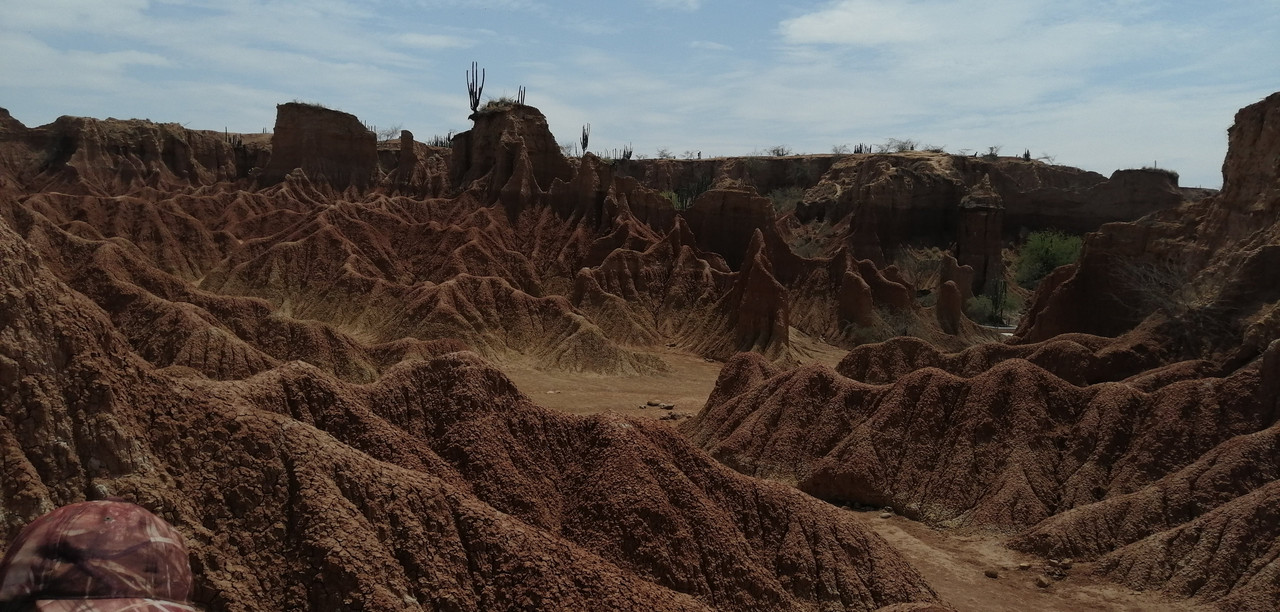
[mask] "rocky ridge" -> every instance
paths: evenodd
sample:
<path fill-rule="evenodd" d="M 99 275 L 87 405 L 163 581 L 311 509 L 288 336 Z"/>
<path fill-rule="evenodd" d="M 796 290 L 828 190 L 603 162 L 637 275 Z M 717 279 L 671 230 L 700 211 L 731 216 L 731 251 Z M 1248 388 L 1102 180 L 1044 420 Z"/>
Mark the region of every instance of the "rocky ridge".
<path fill-rule="evenodd" d="M 1241 110 L 1231 131 L 1222 193 L 1174 210 L 1159 211 L 1136 222 L 1109 224 L 1088 237 L 1081 263 L 1060 269 L 1042 283 L 1015 342 L 946 353 L 922 341 L 904 338 L 852 350 L 835 371 L 816 365 L 785 371 L 752 355 L 739 355 L 726 365 L 704 409 L 680 428 L 718 459 L 744 473 L 781 481 L 833 502 L 892 507 L 910 517 L 935 524 L 1012 532 L 1011 546 L 1049 558 L 1087 560 L 1098 573 L 1138 589 L 1159 589 L 1228 610 L 1272 610 L 1279 604 L 1280 516 L 1274 512 L 1276 481 L 1274 441 L 1280 417 L 1276 391 L 1280 361 L 1280 335 L 1272 323 L 1279 299 L 1265 273 L 1277 244 L 1275 160 L 1280 153 L 1280 93 Z M 1179 285 L 1135 287 L 1134 279 L 1159 279 L 1155 265 L 1177 257 Z M 1116 300 L 1151 306 L 1145 313 L 1119 310 Z M 1159 305 L 1137 299 L 1158 289 L 1167 292 Z M 1149 266 L 1147 276 L 1118 272 L 1133 264 Z"/>
<path fill-rule="evenodd" d="M 770 319 L 783 302 L 756 309 L 754 295 L 782 295 L 757 235 L 736 272 L 720 256 L 697 249 L 685 223 L 654 203 L 659 197 L 585 159 L 569 178 L 539 176 L 520 131 L 500 135 L 513 150 L 511 175 L 481 166 L 460 193 L 443 199 L 400 194 L 393 175 L 336 172 L 320 163 L 324 181 L 311 179 L 307 159 L 275 180 L 236 166 L 224 175 L 174 172 L 173 160 L 103 146 L 139 133 L 223 148 L 215 136 L 144 124 L 84 121 L 81 141 L 65 163 L 47 164 L 40 133 L 6 122 L 6 164 L 0 175 L 0 444 L 0 528 L 7 543 L 23 524 L 57 505 L 116 496 L 142 504 L 175 525 L 188 541 L 196 580 L 193 599 L 208 610 L 719 609 L 874 610 L 939 609 L 936 594 L 894 550 L 837 510 L 780 485 L 754 481 L 716 463 L 663 423 L 610 416 L 572 417 L 536 406 L 485 358 L 538 360 L 548 367 L 625 373 L 664 366 L 614 340 L 567 299 L 584 270 L 669 247 L 694 290 L 707 292 L 709 325 L 727 325 L 766 351 L 784 320 Z M 582 291 L 607 307 L 611 293 Z M 509 113 L 512 126 L 537 112 Z"/>

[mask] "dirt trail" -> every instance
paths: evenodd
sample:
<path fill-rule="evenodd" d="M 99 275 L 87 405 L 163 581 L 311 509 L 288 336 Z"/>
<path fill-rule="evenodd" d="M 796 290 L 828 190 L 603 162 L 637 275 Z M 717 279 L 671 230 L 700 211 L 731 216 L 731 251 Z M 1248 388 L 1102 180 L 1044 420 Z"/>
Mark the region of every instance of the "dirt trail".
<path fill-rule="evenodd" d="M 938 531 L 896 515 L 882 520 L 880 511 L 870 512 L 849 511 L 855 520 L 884 538 L 916 567 L 941 597 L 960 612 L 1080 612 L 1084 611 L 1129 612 L 1149 611 L 1196 612 L 1215 609 L 1185 600 L 1173 600 L 1154 593 L 1137 592 L 1114 583 L 1094 577 L 1090 563 L 1075 563 L 1063 580 L 1051 580 L 1049 588 L 1039 588 L 1035 583 L 1036 578 L 1043 575 L 1046 565 L 1043 560 L 1007 549 L 998 535 Z M 998 571 L 999 579 L 990 579 L 983 573 L 992 569 Z M 1020 563 L 1032 564 L 1029 570 L 1018 570 Z"/>
<path fill-rule="evenodd" d="M 1048 588 L 1038 588 L 1034 580 L 1045 573 L 1045 561 L 1008 549 L 999 535 L 939 531 L 897 515 L 885 520 L 878 512 L 849 511 L 847 516 L 883 537 L 918 569 L 937 592 L 960 612 L 1076 612 L 1080 611 L 1133 612 L 1156 610 L 1175 612 L 1198 612 L 1213 609 L 1193 602 L 1168 599 L 1157 594 L 1138 592 L 1093 576 L 1089 563 L 1076 563 L 1063 580 L 1053 580 Z M 521 391 L 543 406 L 574 414 L 614 413 L 641 418 L 692 415 L 702 408 L 724 364 L 671 349 L 652 353 L 669 363 L 670 372 L 638 378 L 538 370 L 535 363 L 504 364 L 503 369 Z M 797 355 L 810 362 L 833 366 L 848 352 L 792 330 Z M 671 411 L 645 405 L 649 400 L 676 405 Z M 992 580 L 983 574 L 988 569 L 998 570 L 1000 578 Z M 1029 570 L 1018 570 L 1020 563 L 1032 564 Z"/>
<path fill-rule="evenodd" d="M 592 414 L 607 412 L 645 418 L 660 418 L 668 415 L 691 416 L 699 411 L 705 403 L 723 366 L 723 362 L 705 359 L 675 348 L 648 352 L 668 363 L 669 372 L 648 376 L 618 376 L 539 369 L 534 362 L 501 364 L 504 373 L 515 382 L 518 388 L 538 404 L 572 414 Z M 791 327 L 792 348 L 802 363 L 819 363 L 833 368 L 848 352 L 807 335 Z M 646 404 L 651 401 L 675 405 L 670 411 Z"/>
<path fill-rule="evenodd" d="M 582 415 L 609 412 L 630 416 L 656 419 L 672 414 L 691 416 L 701 409 L 712 389 L 723 363 L 672 350 L 655 353 L 670 365 L 670 372 L 643 377 L 601 375 L 537 369 L 534 363 L 503 364 L 502 369 L 520 390 L 540 405 L 569 413 Z M 651 401 L 675 405 L 671 411 L 646 404 Z"/>

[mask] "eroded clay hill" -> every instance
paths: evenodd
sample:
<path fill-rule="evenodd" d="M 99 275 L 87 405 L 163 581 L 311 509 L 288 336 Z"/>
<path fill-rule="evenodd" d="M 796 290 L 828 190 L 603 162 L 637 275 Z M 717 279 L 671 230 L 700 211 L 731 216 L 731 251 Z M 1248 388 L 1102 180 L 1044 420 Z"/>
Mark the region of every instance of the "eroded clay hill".
<path fill-rule="evenodd" d="M 784 371 L 754 355 L 739 355 L 727 364 L 705 409 L 681 429 L 716 458 L 742 472 L 787 482 L 828 501 L 891 506 L 910 517 L 941 525 L 989 528 L 1014 533 L 1010 546 L 1047 557 L 1090 560 L 1101 574 L 1138 589 L 1158 589 L 1212 603 L 1225 610 L 1273 610 L 1280 607 L 1280 400 L 1280 329 L 1275 324 L 1280 295 L 1275 289 L 1274 254 L 1280 251 L 1276 213 L 1280 208 L 1280 93 L 1240 111 L 1231 132 L 1222 193 L 1201 202 L 1150 216 L 1136 223 L 1110 224 L 1088 238 L 1081 264 L 1059 270 L 1040 287 L 1017 344 L 982 346 L 951 354 L 909 337 L 854 349 L 834 371 L 817 365 Z"/>
<path fill-rule="evenodd" d="M 850 344 L 857 335 L 893 333 L 884 318 L 907 320 L 944 347 L 972 342 L 973 331 L 954 300 L 926 310 L 915 305 L 915 290 L 891 267 L 883 269 L 840 248 L 829 258 L 796 257 L 779 232 L 771 203 L 748 189 L 714 189 L 679 216 L 669 201 L 592 155 L 570 160 L 561 155 L 541 113 L 525 106 L 474 115 L 475 129 L 457 136 L 452 150 L 424 147 L 406 132 L 400 141 L 377 144 L 353 115 L 291 102 L 280 106 L 277 130 L 271 137 L 217 134 L 146 122 L 65 118 L 36 129 L 8 119 L 0 132 L 5 190 L 0 216 L 38 251 L 59 278 L 103 308 L 139 355 L 158 367 L 182 366 L 216 379 L 241 379 L 291 360 L 304 360 L 346 380 L 368 383 L 406 356 L 435 354 L 433 343 L 461 343 L 491 359 L 528 362 L 554 370 L 645 375 L 667 367 L 643 349 L 667 345 L 723 360 L 740 351 L 757 351 L 780 363 L 793 363 L 791 330 Z"/>
<path fill-rule="evenodd" d="M 650 351 L 660 345 L 731 363 L 698 425 L 697 441 L 709 446 L 768 405 L 733 404 L 797 360 L 796 333 L 847 345 L 908 330 L 946 349 L 984 338 L 960 310 L 987 270 L 944 259 L 936 307 L 922 308 L 901 271 L 858 251 L 875 240 L 870 216 L 848 221 L 849 234 L 818 257 L 796 256 L 770 202 L 749 186 L 728 183 L 704 192 L 685 210 L 596 156 L 563 157 L 540 111 L 523 105 L 479 114 L 448 150 L 402 139 L 378 144 L 352 114 L 285 103 L 272 136 L 188 131 L 177 124 L 71 118 L 29 129 L 0 110 L 0 250 L 0 525 L 7 542 L 22 524 L 56 505 L 114 495 L 137 501 L 173 522 L 191 541 L 199 601 L 216 610 L 293 609 L 916 609 L 938 603 L 928 585 L 892 550 L 832 508 L 791 489 L 734 473 L 660 422 L 556 414 L 530 403 L 493 364 L 516 363 L 565 372 L 642 376 L 670 367 Z M 1152 449 L 1141 444 L 1175 426 L 1110 408 L 1098 410 L 1148 433 L 1136 442 L 1117 435 L 1123 480 L 1067 495 L 1041 490 L 1053 481 L 984 467 L 1022 506 L 1008 520 L 1028 522 L 1115 492 L 1132 493 L 1198 460 L 1213 444 L 1261 430 L 1272 404 L 1239 400 L 1263 378 L 1251 369 L 1215 370 L 1206 384 L 1200 362 L 1153 370 L 1150 363 L 1168 363 L 1166 343 L 1136 340 L 1118 349 L 1078 335 L 1076 345 L 1021 353 L 1031 365 L 1067 356 L 1083 363 L 1002 373 L 998 352 L 921 371 L 961 389 L 990 371 L 1003 376 L 998 392 L 1053 383 L 1069 405 L 1101 383 L 1136 389 L 1130 405 L 1170 406 L 1202 416 L 1210 433 Z M 1011 403 L 1008 415 L 989 413 L 991 436 L 1024 436 L 1033 447 L 1025 472 L 1046 455 L 1032 434 L 1046 411 L 1065 428 L 1072 410 Z M 988 248 L 999 217 L 999 179 L 994 175 L 952 192 L 954 206 L 979 211 L 971 232 Z M 860 383 L 807 367 L 781 377 L 830 376 L 832 388 L 889 396 L 917 357 L 868 359 L 883 380 Z M 768 474 L 802 473 L 827 455 L 797 451 Z M 1148 390 L 1179 379 L 1177 401 L 1144 399 Z M 1121 383 L 1108 358 L 1147 378 Z M 1072 546 L 1049 532 L 1027 546 Z M 835 437 L 844 430 L 815 418 L 812 431 Z M 943 409 L 929 431 L 947 431 L 951 412 Z M 751 456 L 712 450 L 740 468 Z M 1004 449 L 991 448 L 982 461 L 1002 461 Z M 999 360 L 976 374 L 964 368 Z"/>
<path fill-rule="evenodd" d="M 79 153 L 45 168 L 8 168 L 0 230 L 0 459 L 0 527 L 7 542 L 24 523 L 62 503 L 116 496 L 139 502 L 172 522 L 187 537 L 196 574 L 195 600 L 213 610 L 767 609 L 912 610 L 938 603 L 930 588 L 891 548 L 829 507 L 782 486 L 758 482 L 722 467 L 664 424 L 608 416 L 575 418 L 534 406 L 497 369 L 465 347 L 486 351 L 518 350 L 575 367 L 613 363 L 618 368 L 658 367 L 609 340 L 566 299 L 549 293 L 544 270 L 611 253 L 630 240 L 625 229 L 596 232 L 600 218 L 568 221 L 532 191 L 525 211 L 480 204 L 472 194 L 427 202 L 382 194 L 349 198 L 294 171 L 258 187 L 172 175 L 171 160 L 118 149 L 97 161 Z M 741 298 L 760 281 L 711 259 L 724 287 L 708 282 L 703 289 Z M 33 155 L 25 128 L 6 123 L 11 150 Z M 138 125 L 159 143 L 206 138 Z M 631 230 L 657 248 L 657 231 L 637 221 Z"/>
<path fill-rule="evenodd" d="M 1021 157 L 962 155 L 915 150 L 899 152 L 735 158 L 626 160 L 617 162 L 618 173 L 636 177 L 645 185 L 686 199 L 708 188 L 753 188 L 761 194 L 797 198 L 793 192 L 803 192 L 793 210 L 779 216 L 776 223 L 783 237 L 812 255 L 836 256 L 842 248 L 858 260 L 867 259 L 882 268 L 895 260 L 903 245 L 931 245 L 950 250 L 961 264 L 974 269 L 968 283 L 959 287 L 967 298 L 974 293 L 993 294 L 1002 275 L 1002 251 L 1007 243 L 1019 241 L 1029 231 L 1052 228 L 1073 233 L 1093 232 L 1105 223 L 1134 220 L 1146 214 L 1176 208 L 1186 201 L 1201 198 L 1205 190 L 1180 189 L 1176 173 L 1157 169 L 1116 170 L 1109 178 L 1093 172 Z M 939 290 L 940 283 L 914 289 Z"/>
<path fill-rule="evenodd" d="M 457 351 L 392 367 L 375 385 L 351 385 L 299 361 L 279 366 L 247 379 L 217 383 L 187 369 L 158 370 L 136 354 L 107 313 L 56 278 L 40 256 L 4 223 L 0 223 L 0 277 L 6 286 L 2 306 L 0 449 L 6 476 L 0 484 L 6 540 L 24 523 L 55 506 L 81 499 L 115 496 L 136 500 L 174 523 L 187 537 L 197 578 L 195 599 L 215 610 L 310 609 L 516 609 L 829 609 L 872 610 L 897 603 L 934 601 L 930 588 L 886 544 L 839 517 L 839 511 L 779 486 L 755 482 L 716 464 L 665 425 L 613 417 L 575 418 L 531 405 L 500 372 L 469 351 Z"/>

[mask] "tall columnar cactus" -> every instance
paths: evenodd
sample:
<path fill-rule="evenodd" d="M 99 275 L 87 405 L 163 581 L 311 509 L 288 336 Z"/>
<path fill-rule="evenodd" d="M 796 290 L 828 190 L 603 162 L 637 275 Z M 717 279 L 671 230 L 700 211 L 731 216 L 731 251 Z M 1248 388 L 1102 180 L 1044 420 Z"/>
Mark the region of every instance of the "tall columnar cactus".
<path fill-rule="evenodd" d="M 582 132 L 581 141 L 581 149 L 584 155 L 587 151 L 589 138 L 591 127 L 588 122 L 583 128 Z"/>
<path fill-rule="evenodd" d="M 524 86 L 519 86 L 517 97 L 517 104 L 522 106 L 525 105 L 526 89 Z"/>
<path fill-rule="evenodd" d="M 467 85 L 470 102 L 470 107 L 473 112 L 477 112 L 480 102 L 485 79 L 485 74 L 484 70 L 479 68 L 477 62 L 473 61 L 470 69 L 467 73 Z"/>

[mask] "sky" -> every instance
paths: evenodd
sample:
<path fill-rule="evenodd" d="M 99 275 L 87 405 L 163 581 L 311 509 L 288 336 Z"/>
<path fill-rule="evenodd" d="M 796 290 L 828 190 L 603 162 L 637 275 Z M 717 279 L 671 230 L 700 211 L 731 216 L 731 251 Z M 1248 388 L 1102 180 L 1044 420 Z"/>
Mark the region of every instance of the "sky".
<path fill-rule="evenodd" d="M 483 98 L 512 96 L 524 85 L 528 104 L 541 108 L 560 143 L 574 142 L 587 122 L 592 125 L 590 149 L 601 153 L 630 144 L 638 155 L 652 157 L 662 148 L 675 154 L 744 155 L 782 145 L 796 152 L 827 153 L 835 146 L 909 139 L 962 154 L 997 147 L 1103 173 L 1152 165 L 1180 172 L 1182 186 L 1220 187 L 1227 130 L 1236 111 L 1280 89 L 1280 0 L 1196 1 L 1064 0 L 845 0 L 761 2 L 750 0 L 0 0 L 0 105 L 28 126 L 44 125 L 63 115 L 148 119 L 202 129 L 259 132 L 272 129 L 276 104 L 300 99 L 349 112 L 380 129 L 401 126 L 421 141 L 470 128 L 465 72 L 474 60 L 487 72 Z"/>

